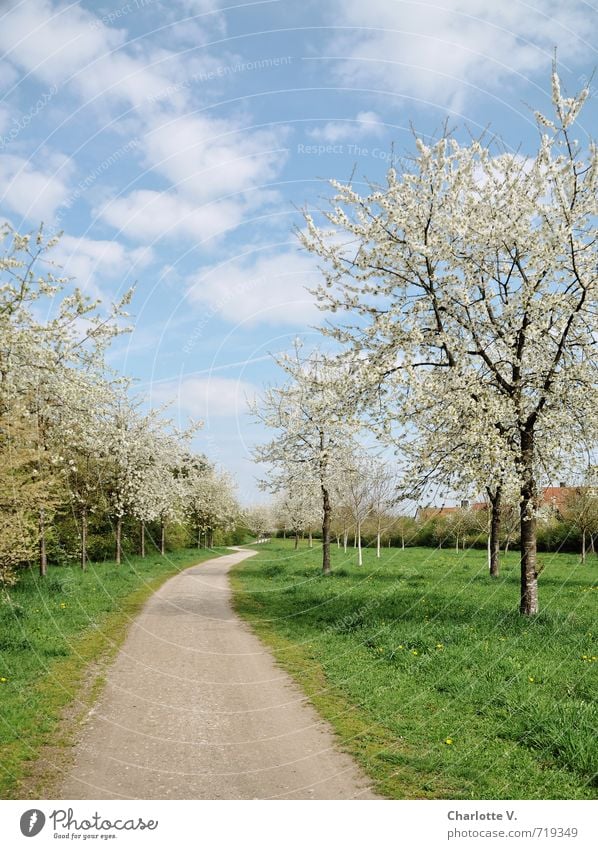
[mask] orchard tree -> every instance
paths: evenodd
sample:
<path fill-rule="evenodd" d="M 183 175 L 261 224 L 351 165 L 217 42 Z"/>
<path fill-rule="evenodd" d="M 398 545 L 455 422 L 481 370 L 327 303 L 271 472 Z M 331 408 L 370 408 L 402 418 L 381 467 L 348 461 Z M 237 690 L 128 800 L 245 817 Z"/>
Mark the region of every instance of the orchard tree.
<path fill-rule="evenodd" d="M 391 508 L 396 504 L 397 496 L 397 483 L 396 474 L 385 461 L 379 458 L 372 458 L 369 462 L 368 472 L 371 507 L 371 512 L 376 524 L 376 556 L 380 559 L 381 551 L 382 522 Z"/>
<path fill-rule="evenodd" d="M 330 545 L 330 533 L 332 513 L 332 497 L 337 471 L 341 468 L 355 425 L 353 421 L 354 407 L 348 386 L 347 370 L 339 366 L 336 360 L 317 351 L 307 356 L 302 356 L 300 344 L 296 344 L 293 355 L 279 357 L 276 361 L 289 378 L 281 387 L 268 389 L 263 398 L 253 402 L 252 411 L 257 419 L 277 433 L 272 440 L 255 448 L 253 454 L 255 460 L 280 469 L 291 465 L 296 471 L 293 477 L 315 479 L 320 490 L 323 553 L 322 570 L 325 575 L 331 574 Z M 270 480 L 263 483 L 275 491 L 280 487 L 280 478 L 274 474 Z"/>
<path fill-rule="evenodd" d="M 303 244 L 325 261 L 325 282 L 316 291 L 322 309 L 356 316 L 324 331 L 362 358 L 362 387 L 377 397 L 387 435 L 432 397 L 434 419 L 441 431 L 450 416 L 462 422 L 476 441 L 492 440 L 496 453 L 495 475 L 508 477 L 519 493 L 521 549 L 520 613 L 528 616 L 538 612 L 538 571 L 536 553 L 536 522 L 539 457 L 557 458 L 563 444 L 594 445 L 597 433 L 595 331 L 597 275 L 595 222 L 598 209 L 598 153 L 593 141 L 584 149 L 571 133 L 589 90 L 565 98 L 555 67 L 552 80 L 553 116 L 537 114 L 539 141 L 535 154 L 526 158 L 477 139 L 465 145 L 448 136 L 429 146 L 418 137 L 416 154 L 397 169 L 389 169 L 386 184 L 361 195 L 350 185 L 333 183 L 336 193 L 327 217 L 333 230 L 321 230 L 307 213 Z"/>
<path fill-rule="evenodd" d="M 54 476 L 48 478 L 40 473 L 40 467 L 45 470 L 45 463 L 40 463 L 36 424 L 26 409 L 14 405 L 9 408 L 3 405 L 0 409 L 0 590 L 12 586 L 16 581 L 18 567 L 35 559 L 40 545 L 39 515 L 41 510 L 54 510 L 59 503 L 62 492 L 61 482 Z"/>
<path fill-rule="evenodd" d="M 401 544 L 401 549 L 404 550 L 405 548 L 406 539 L 410 539 L 415 535 L 416 529 L 416 523 L 414 518 L 403 515 L 398 515 L 392 523 L 392 527 L 399 536 Z"/>
<path fill-rule="evenodd" d="M 197 549 L 201 548 L 201 540 L 205 525 L 205 521 L 203 509 L 204 499 L 204 483 L 205 476 L 214 472 L 205 455 L 189 454 L 185 459 L 183 466 L 184 492 L 184 508 L 186 517 L 192 528 Z"/>
<path fill-rule="evenodd" d="M 256 538 L 257 542 L 264 542 L 267 538 L 268 532 L 272 530 L 274 525 L 274 521 L 270 505 L 257 504 L 244 509 L 242 516 L 244 522 L 248 529 Z"/>
<path fill-rule="evenodd" d="M 141 521 L 143 530 L 146 522 L 158 518 L 162 495 L 161 487 L 165 482 L 156 480 L 161 471 L 158 415 L 155 410 L 146 415 L 141 410 L 141 399 L 130 398 L 126 383 L 113 393 L 111 410 L 102 423 L 103 428 L 101 437 L 110 459 L 105 481 L 108 512 L 114 522 L 115 534 L 115 562 L 120 566 L 122 558 L 122 528 L 125 517 L 134 517 Z M 142 548 L 144 545 L 144 534 L 142 529 Z"/>
<path fill-rule="evenodd" d="M 309 529 L 318 521 L 320 502 L 317 481 L 312 478 L 307 480 L 295 477 L 291 471 L 286 479 L 286 488 L 281 491 L 280 498 L 278 505 L 281 520 L 286 528 L 291 531 L 294 538 L 294 549 L 298 548 L 299 536 Z"/>
<path fill-rule="evenodd" d="M 372 492 L 371 459 L 359 448 L 355 448 L 351 455 L 347 458 L 346 465 L 342 472 L 345 482 L 345 490 L 350 508 L 355 529 L 355 547 L 357 551 L 357 562 L 359 566 L 363 566 L 362 543 L 362 526 L 372 510 Z"/>
<path fill-rule="evenodd" d="M 595 553 L 595 538 L 598 533 L 598 488 L 594 486 L 576 487 L 574 492 L 569 497 L 562 511 L 563 519 L 579 530 L 581 537 L 581 563 L 585 564 L 587 555 L 588 541 L 591 553 Z"/>
<path fill-rule="evenodd" d="M 68 281 L 54 274 L 51 252 L 59 239 L 46 239 L 41 228 L 36 235 L 20 235 L 5 224 L 0 233 L 3 253 L 0 257 L 0 403 L 8 410 L 13 405 L 25 407 L 31 418 L 37 442 L 38 474 L 48 482 L 48 491 L 52 490 L 63 476 L 65 436 L 63 424 L 73 402 L 86 384 L 103 381 L 105 369 L 104 354 L 113 337 L 123 331 L 120 322 L 133 292 L 128 292 L 122 300 L 107 311 L 101 310 L 99 301 L 90 301 L 77 287 L 67 292 Z M 38 513 L 38 526 L 40 574 L 45 576 L 47 569 L 46 540 L 47 528 L 52 516 L 52 504 L 40 502 Z M 39 315 L 45 312 L 48 317 L 42 322 Z"/>
<path fill-rule="evenodd" d="M 205 547 L 210 548 L 214 546 L 214 533 L 216 529 L 228 530 L 234 526 L 239 513 L 238 505 L 235 496 L 234 485 L 228 474 L 196 461 L 192 473 L 186 477 L 184 500 L 187 515 L 195 529 L 198 547 L 203 532 L 205 541 Z"/>

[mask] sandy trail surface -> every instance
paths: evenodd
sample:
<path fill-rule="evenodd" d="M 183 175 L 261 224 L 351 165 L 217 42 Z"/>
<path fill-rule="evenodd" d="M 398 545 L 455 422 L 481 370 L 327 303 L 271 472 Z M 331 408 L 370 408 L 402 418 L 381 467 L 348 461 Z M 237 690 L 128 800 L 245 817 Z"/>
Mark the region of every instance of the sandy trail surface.
<path fill-rule="evenodd" d="M 254 552 L 237 550 L 186 570 L 164 584 L 136 618 L 114 664 L 108 670 L 106 688 L 84 724 L 76 746 L 74 764 L 61 786 L 61 799 L 376 799 L 369 781 L 350 757 L 339 750 L 334 734 L 286 672 L 277 666 L 271 654 L 232 609 L 227 571 Z"/>

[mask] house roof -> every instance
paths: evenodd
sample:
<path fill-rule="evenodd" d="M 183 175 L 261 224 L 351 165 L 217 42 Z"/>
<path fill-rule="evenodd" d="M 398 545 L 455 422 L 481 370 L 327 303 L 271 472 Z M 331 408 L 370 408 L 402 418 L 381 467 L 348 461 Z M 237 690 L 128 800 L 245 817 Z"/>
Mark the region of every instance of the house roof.
<path fill-rule="evenodd" d="M 550 506 L 557 510 L 561 510 L 565 508 L 569 499 L 583 491 L 583 487 L 558 486 L 544 488 L 541 493 L 541 505 Z M 448 515 L 463 510 L 477 511 L 489 508 L 489 504 L 484 501 L 472 503 L 468 508 L 458 506 L 424 507 L 418 508 L 417 513 L 418 518 L 427 520 L 436 517 Z"/>
<path fill-rule="evenodd" d="M 542 492 L 542 504 L 552 506 L 556 509 L 562 509 L 566 507 L 568 500 L 580 492 L 580 488 L 576 487 L 558 486 L 560 487 L 546 487 Z"/>

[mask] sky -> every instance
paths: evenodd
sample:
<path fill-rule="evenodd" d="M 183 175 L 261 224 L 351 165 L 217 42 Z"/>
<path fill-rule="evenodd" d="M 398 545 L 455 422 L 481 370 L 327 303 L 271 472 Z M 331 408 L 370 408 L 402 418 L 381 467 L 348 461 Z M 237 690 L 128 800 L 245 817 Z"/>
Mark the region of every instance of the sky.
<path fill-rule="evenodd" d="M 438 0 L 431 2 L 400 0 L 275 0 L 237 4 L 205 0 L 122 0 L 69 3 L 52 0 L 0 1 L 0 217 L 21 232 L 33 231 L 43 221 L 48 232 L 63 232 L 53 257 L 87 294 L 109 303 L 135 284 L 131 333 L 118 339 L 110 353 L 110 365 L 131 376 L 153 404 L 172 400 L 172 416 L 182 424 L 191 416 L 205 421 L 195 446 L 235 476 L 243 504 L 262 499 L 250 448 L 266 435 L 248 414 L 246 401 L 282 378 L 270 356 L 289 349 L 296 337 L 317 345 L 323 317 L 308 290 L 318 279 L 316 260 L 301 250 L 295 233 L 302 225 L 302 210 L 322 210 L 331 192 L 328 179 L 353 180 L 358 189 L 383 178 L 393 156 L 412 149 L 412 126 L 429 140 L 438 136 L 447 122 L 464 136 L 487 128 L 524 154 L 533 152 L 537 136 L 533 110 L 550 108 L 550 70 L 556 47 L 562 82 L 571 93 L 587 84 L 597 64 L 598 18 L 596 7 L 582 0 Z M 579 132 L 590 132 L 598 114 L 598 78 L 593 81 Z"/>

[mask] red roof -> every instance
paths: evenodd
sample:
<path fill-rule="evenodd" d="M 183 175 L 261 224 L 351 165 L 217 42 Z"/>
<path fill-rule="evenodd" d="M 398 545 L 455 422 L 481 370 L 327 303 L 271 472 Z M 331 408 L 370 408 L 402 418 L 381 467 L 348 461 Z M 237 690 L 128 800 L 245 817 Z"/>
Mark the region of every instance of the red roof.
<path fill-rule="evenodd" d="M 579 493 L 579 488 L 575 487 L 548 487 L 543 490 L 541 504 L 553 506 L 556 509 L 560 510 L 566 507 L 568 500 Z"/>
<path fill-rule="evenodd" d="M 583 488 L 577 487 L 557 486 L 555 487 L 547 487 L 542 490 L 541 497 L 541 505 L 551 506 L 556 510 L 560 511 L 566 508 L 568 500 L 581 492 Z M 453 506 L 418 508 L 418 516 L 422 519 L 430 519 L 435 517 L 448 515 L 459 511 L 468 509 L 474 511 L 489 509 L 489 505 L 486 501 L 472 503 L 469 507 Z"/>

